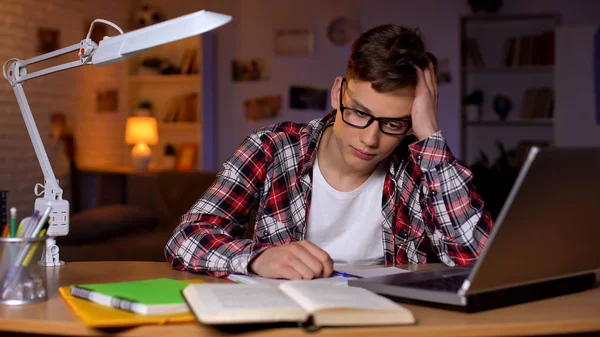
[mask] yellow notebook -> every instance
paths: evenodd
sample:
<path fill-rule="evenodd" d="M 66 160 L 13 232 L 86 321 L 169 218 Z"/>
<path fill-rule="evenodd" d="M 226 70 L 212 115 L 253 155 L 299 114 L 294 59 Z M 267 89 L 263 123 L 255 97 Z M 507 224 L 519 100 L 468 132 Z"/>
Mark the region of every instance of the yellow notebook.
<path fill-rule="evenodd" d="M 88 327 L 95 328 L 123 327 L 154 324 L 159 325 L 171 323 L 177 323 L 194 322 L 195 318 L 191 312 L 174 314 L 154 315 L 141 315 L 91 302 L 90 301 L 74 297 L 70 293 L 70 286 L 59 287 L 59 292 L 64 300 L 73 311 Z M 195 283 L 203 283 L 203 280 L 187 280 L 184 282 Z"/>

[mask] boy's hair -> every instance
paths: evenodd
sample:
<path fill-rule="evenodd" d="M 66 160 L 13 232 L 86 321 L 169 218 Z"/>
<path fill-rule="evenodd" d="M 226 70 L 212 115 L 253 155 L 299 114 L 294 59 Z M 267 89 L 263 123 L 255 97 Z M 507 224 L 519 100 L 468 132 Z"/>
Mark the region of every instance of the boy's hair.
<path fill-rule="evenodd" d="M 401 89 L 408 88 L 415 89 L 417 82 L 417 75 L 412 63 L 424 70 L 430 62 L 434 64 L 434 68 L 437 72 L 437 60 L 434 55 L 426 51 L 420 32 L 418 28 L 413 29 L 393 24 L 388 24 L 375 27 L 362 34 L 353 44 L 348 64 L 346 76 L 349 79 L 371 82 L 372 88 L 377 92 L 386 93 Z"/>

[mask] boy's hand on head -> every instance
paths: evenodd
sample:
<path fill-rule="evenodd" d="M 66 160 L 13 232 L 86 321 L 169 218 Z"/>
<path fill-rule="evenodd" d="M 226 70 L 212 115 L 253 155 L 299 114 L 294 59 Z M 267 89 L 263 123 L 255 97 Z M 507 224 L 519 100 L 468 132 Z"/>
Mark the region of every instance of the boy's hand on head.
<path fill-rule="evenodd" d="M 438 96 L 437 79 L 434 70 L 433 64 L 430 62 L 427 68 L 424 71 L 415 65 L 418 81 L 415 92 L 415 98 L 412 107 L 411 115 L 413 127 L 413 131 L 419 140 L 427 138 L 439 130 L 437 114 L 438 110 Z"/>
<path fill-rule="evenodd" d="M 333 262 L 328 253 L 312 243 L 306 240 L 291 243 L 287 245 L 268 248 L 254 259 L 248 269 L 262 277 L 271 278 L 296 279 L 310 279 L 322 277 L 329 277 L 333 271 Z"/>

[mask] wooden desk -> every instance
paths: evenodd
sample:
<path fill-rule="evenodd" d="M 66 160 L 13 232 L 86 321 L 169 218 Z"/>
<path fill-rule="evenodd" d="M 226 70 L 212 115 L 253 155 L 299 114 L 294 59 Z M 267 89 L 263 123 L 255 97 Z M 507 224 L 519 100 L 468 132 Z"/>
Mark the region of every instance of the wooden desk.
<path fill-rule="evenodd" d="M 433 335 L 456 336 L 541 335 L 600 331 L 600 287 L 586 292 L 473 314 L 467 314 L 411 305 L 406 305 L 414 314 L 418 321 L 416 326 L 407 326 L 364 328 L 324 328 L 314 336 L 356 336 L 375 335 L 379 337 L 388 336 L 429 336 Z M 159 326 L 142 326 L 130 329 L 103 331 L 87 329 L 70 310 L 57 292 L 57 287 L 80 283 L 110 282 L 162 277 L 168 277 L 176 279 L 187 279 L 200 278 L 212 282 L 227 282 L 222 280 L 190 273 L 173 271 L 166 263 L 150 262 L 72 262 L 61 268 L 49 269 L 55 273 L 49 275 L 49 300 L 46 302 L 13 307 L 0 305 L 0 330 L 4 336 L 6 332 L 14 332 L 38 334 L 93 336 L 105 335 L 178 337 L 183 336 L 228 336 L 226 331 L 194 323 L 178 324 Z M 245 336 L 308 336 L 307 332 L 297 328 L 279 328 L 277 329 L 247 331 L 241 334 Z"/>

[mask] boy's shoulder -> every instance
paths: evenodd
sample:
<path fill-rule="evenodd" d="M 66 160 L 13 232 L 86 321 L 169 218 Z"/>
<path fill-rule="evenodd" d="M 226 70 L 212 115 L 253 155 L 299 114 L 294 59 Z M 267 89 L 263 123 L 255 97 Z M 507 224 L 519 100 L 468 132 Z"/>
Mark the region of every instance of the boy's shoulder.
<path fill-rule="evenodd" d="M 317 119 L 307 123 L 303 123 L 288 121 L 264 126 L 254 130 L 251 134 L 261 137 L 266 137 L 272 140 L 282 139 L 283 138 L 288 139 L 292 138 L 297 139 L 304 137 L 310 137 L 318 128 L 320 121 L 321 120 Z"/>

